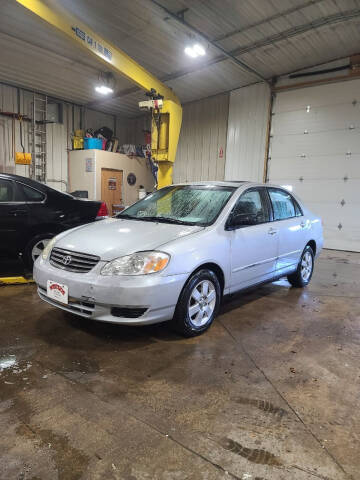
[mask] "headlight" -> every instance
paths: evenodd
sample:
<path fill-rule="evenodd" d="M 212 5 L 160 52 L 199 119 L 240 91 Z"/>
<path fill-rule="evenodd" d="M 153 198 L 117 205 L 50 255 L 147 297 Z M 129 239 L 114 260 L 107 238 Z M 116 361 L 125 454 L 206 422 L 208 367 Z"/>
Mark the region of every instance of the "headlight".
<path fill-rule="evenodd" d="M 47 244 L 43 250 L 42 253 L 42 259 L 45 260 L 47 259 L 56 241 L 56 237 L 53 237 Z"/>
<path fill-rule="evenodd" d="M 101 273 L 103 275 L 141 275 L 155 273 L 163 270 L 168 264 L 170 257 L 168 254 L 162 252 L 152 251 L 148 251 L 146 252 L 140 252 L 118 258 L 108 263 L 102 268 Z"/>

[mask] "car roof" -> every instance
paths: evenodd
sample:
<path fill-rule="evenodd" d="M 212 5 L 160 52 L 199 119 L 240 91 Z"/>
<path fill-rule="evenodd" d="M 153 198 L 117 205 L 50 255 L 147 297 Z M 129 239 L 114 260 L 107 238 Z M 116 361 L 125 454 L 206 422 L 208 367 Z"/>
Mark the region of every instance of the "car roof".
<path fill-rule="evenodd" d="M 175 185 L 179 186 L 181 185 L 206 186 L 206 185 L 211 186 L 228 186 L 237 188 L 241 186 L 246 183 L 250 183 L 251 182 L 241 181 L 198 181 L 194 182 L 183 182 L 175 184 Z"/>
<path fill-rule="evenodd" d="M 266 183 L 267 184 L 257 182 L 245 181 L 199 181 L 195 182 L 186 182 L 174 184 L 177 186 L 183 185 L 196 186 L 207 186 L 205 185 L 212 186 L 225 186 L 236 188 L 240 188 L 244 186 L 248 187 L 257 186 L 264 186 L 279 187 L 276 185 L 274 185 Z"/>
<path fill-rule="evenodd" d="M 34 188 L 44 193 L 56 192 L 55 193 L 55 194 L 64 195 L 64 193 L 54 189 L 45 184 L 27 177 L 22 176 L 14 174 L 2 173 L 0 173 L 0 178 L 4 178 L 10 180 L 17 181 L 24 184 Z"/>
<path fill-rule="evenodd" d="M 10 180 L 14 180 L 36 188 L 42 190 L 49 188 L 45 185 L 35 180 L 30 179 L 30 178 L 14 174 L 2 173 L 0 173 L 0 178 L 5 178 Z"/>
<path fill-rule="evenodd" d="M 211 186 L 227 186 L 236 188 L 240 188 L 245 186 L 248 187 L 265 187 L 263 186 L 269 187 L 280 188 L 284 190 L 287 189 L 279 185 L 274 184 L 257 182 L 247 181 L 199 181 L 195 182 L 186 182 L 174 184 L 174 185 L 179 186 L 183 185 L 204 186 L 208 185 Z"/>

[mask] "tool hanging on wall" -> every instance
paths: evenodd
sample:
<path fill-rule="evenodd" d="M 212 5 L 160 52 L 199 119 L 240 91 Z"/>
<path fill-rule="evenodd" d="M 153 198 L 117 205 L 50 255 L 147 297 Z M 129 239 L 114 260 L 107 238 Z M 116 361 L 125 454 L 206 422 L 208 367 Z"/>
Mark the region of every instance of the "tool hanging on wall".
<path fill-rule="evenodd" d="M 18 120 L 19 120 L 20 132 L 20 143 L 23 151 L 21 152 L 15 152 L 15 163 L 17 164 L 26 165 L 30 165 L 32 160 L 32 156 L 31 153 L 25 152 L 25 148 L 23 144 L 22 122 L 22 117 L 23 116 L 19 115 Z"/>

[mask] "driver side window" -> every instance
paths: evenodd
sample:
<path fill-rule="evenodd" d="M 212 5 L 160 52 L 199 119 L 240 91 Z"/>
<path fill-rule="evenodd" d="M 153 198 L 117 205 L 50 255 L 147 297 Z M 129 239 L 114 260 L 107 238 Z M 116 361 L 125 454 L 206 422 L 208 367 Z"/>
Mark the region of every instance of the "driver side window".
<path fill-rule="evenodd" d="M 232 219 L 236 219 L 236 223 L 244 226 L 249 225 L 254 225 L 264 223 L 270 221 L 268 206 L 265 199 L 264 190 L 256 189 L 251 189 L 242 194 L 238 200 L 231 214 Z"/>

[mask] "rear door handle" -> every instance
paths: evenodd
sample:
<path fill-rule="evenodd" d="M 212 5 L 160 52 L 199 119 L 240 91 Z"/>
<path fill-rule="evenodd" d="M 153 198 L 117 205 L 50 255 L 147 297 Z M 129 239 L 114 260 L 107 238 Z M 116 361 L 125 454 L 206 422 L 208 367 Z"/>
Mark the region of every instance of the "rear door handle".
<path fill-rule="evenodd" d="M 306 224 L 305 222 L 301 222 L 300 224 L 301 228 L 305 228 Z"/>
<path fill-rule="evenodd" d="M 273 235 L 277 233 L 277 230 L 271 227 L 268 231 L 269 236 L 270 235 Z"/>
<path fill-rule="evenodd" d="M 15 210 L 11 210 L 9 213 L 14 216 L 23 216 L 28 214 L 28 211 L 25 209 L 13 209 Z"/>

